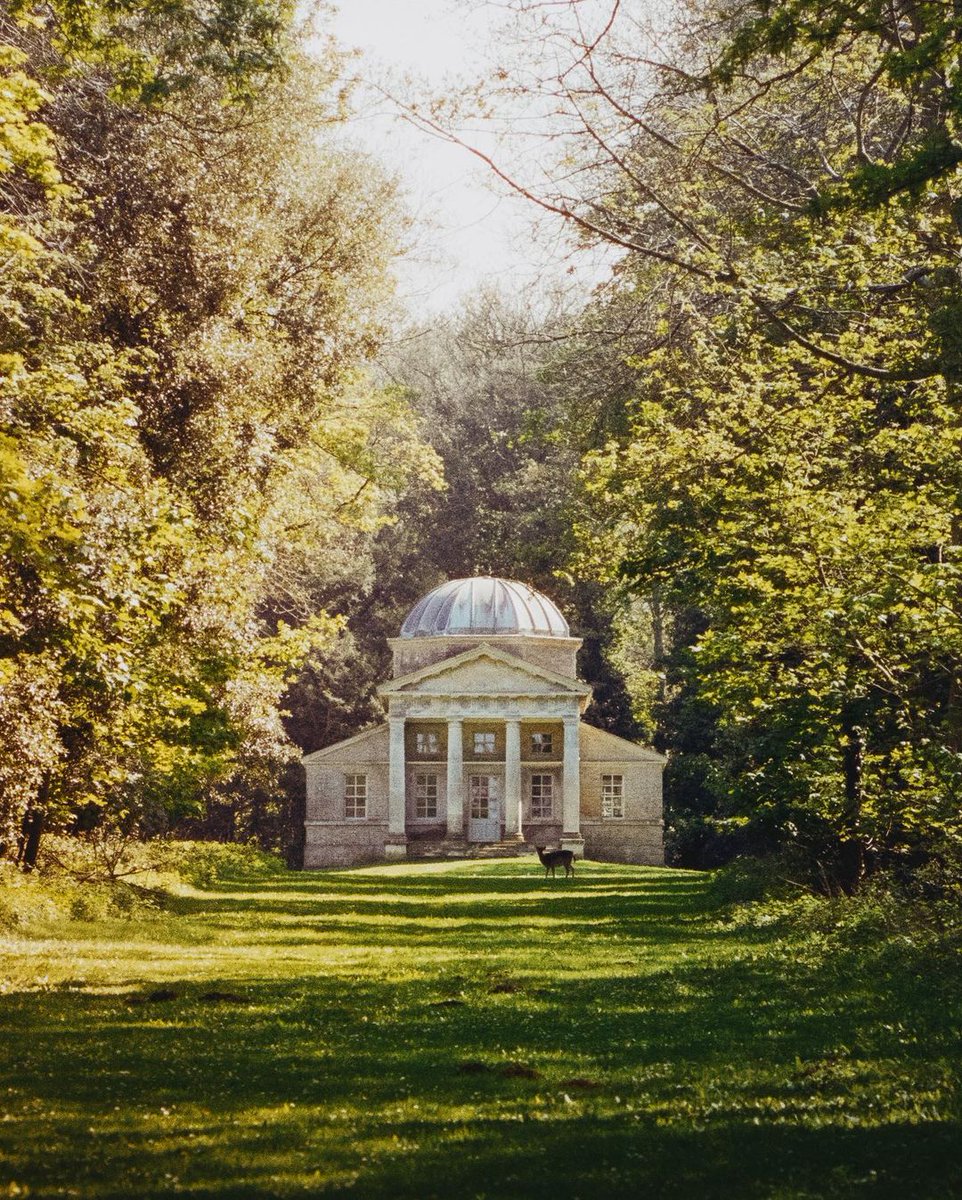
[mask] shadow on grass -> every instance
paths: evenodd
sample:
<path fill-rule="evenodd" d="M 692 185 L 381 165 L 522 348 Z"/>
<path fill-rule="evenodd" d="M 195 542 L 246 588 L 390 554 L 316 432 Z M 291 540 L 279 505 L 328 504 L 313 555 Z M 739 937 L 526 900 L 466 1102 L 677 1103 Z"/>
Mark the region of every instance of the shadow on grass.
<path fill-rule="evenodd" d="M 288 925 L 311 937 L 321 933 L 336 938 L 349 929 L 369 944 L 389 945 L 399 940 L 430 943 L 441 935 L 430 925 L 459 923 L 464 934 L 480 944 L 492 933 L 499 939 L 516 935 L 530 941 L 526 928 L 550 921 L 553 945 L 568 937 L 584 937 L 587 926 L 603 936 L 605 929 L 623 938 L 677 940 L 676 922 L 692 922 L 706 910 L 706 877 L 693 873 L 650 870 L 614 871 L 589 864 L 576 881 L 558 879 L 545 881 L 538 865 L 471 867 L 466 875 L 436 868 L 412 877 L 385 871 L 302 873 L 235 885 L 223 884 L 202 896 L 174 896 L 167 902 L 170 910 L 181 915 L 226 916 L 231 922 L 246 911 L 263 922 L 290 918 Z M 686 936 L 705 936 L 693 924 Z"/>
<path fill-rule="evenodd" d="M 229 975 L 207 976 L 198 968 L 141 984 L 127 996 L 76 990 L 15 993 L 3 999 L 0 1060 L 16 1065 L 6 1080 L 9 1121 L 0 1122 L 0 1159 L 7 1177 L 43 1197 L 70 1185 L 88 1197 L 347 1195 L 373 1197 L 612 1197 L 646 1192 L 657 1197 L 922 1197 L 960 1194 L 958 1082 L 959 987 L 898 962 L 867 975 L 830 956 L 800 960 L 769 931 L 722 932 L 706 912 L 698 876 L 601 871 L 580 890 L 542 895 L 512 874 L 481 870 L 477 876 L 342 874 L 311 892 L 297 876 L 177 899 L 185 929 L 207 920 L 242 937 L 254 918 L 272 939 Z M 306 945 L 317 926 L 341 946 L 366 945 L 384 954 L 377 974 L 324 958 L 290 962 L 284 948 Z M 452 913 L 468 930 L 409 936 L 405 925 L 445 919 Z M 549 948 L 530 946 L 532 918 L 543 921 Z M 552 948 L 579 941 L 579 957 L 558 961 Z M 714 957 L 685 958 L 716 938 Z"/>

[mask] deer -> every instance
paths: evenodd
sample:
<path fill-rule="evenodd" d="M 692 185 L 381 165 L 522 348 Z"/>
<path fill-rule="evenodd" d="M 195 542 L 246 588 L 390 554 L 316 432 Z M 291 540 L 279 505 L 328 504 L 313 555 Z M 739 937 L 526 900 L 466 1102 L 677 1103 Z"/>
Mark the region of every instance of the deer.
<path fill-rule="evenodd" d="M 566 879 L 569 875 L 574 876 L 574 855 L 572 851 L 561 849 L 546 852 L 544 847 L 535 847 L 541 862 L 545 867 L 546 871 L 545 879 L 547 878 L 549 871 L 554 878 L 556 867 L 560 865 L 564 867 Z"/>

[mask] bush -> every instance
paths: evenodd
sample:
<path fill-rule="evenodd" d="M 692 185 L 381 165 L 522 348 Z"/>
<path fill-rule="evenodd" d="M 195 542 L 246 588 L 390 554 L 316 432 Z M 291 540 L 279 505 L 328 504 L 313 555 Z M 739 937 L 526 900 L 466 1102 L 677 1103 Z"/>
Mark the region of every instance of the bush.
<path fill-rule="evenodd" d="M 98 921 L 114 919 L 136 919 L 153 912 L 162 905 L 162 894 L 120 880 L 78 879 L 63 869 L 49 868 L 43 872 L 23 873 L 11 863 L 0 863 L 0 928 L 10 932 L 67 921 Z"/>
<path fill-rule="evenodd" d="M 164 847 L 166 868 L 185 882 L 197 887 L 210 887 L 222 882 L 237 882 L 263 880 L 287 869 L 279 856 L 260 850 L 255 846 L 230 843 L 200 842 L 167 842 Z"/>
<path fill-rule="evenodd" d="M 786 863 L 781 858 L 773 857 L 760 858 L 750 857 L 738 857 L 713 873 L 709 889 L 709 896 L 712 902 L 719 907 L 723 907 L 785 897 L 799 894 L 799 885 L 790 881 L 786 874 Z"/>
<path fill-rule="evenodd" d="M 240 882 L 266 879 L 286 869 L 280 859 L 253 846 L 197 842 L 158 841 L 108 844 L 90 837 L 47 837 L 36 871 L 24 875 L 13 863 L 0 861 L 0 929 L 11 931 L 69 921 L 90 922 L 121 919 L 133 920 L 149 916 L 165 906 L 169 891 L 182 883 L 202 888 L 222 882 Z"/>

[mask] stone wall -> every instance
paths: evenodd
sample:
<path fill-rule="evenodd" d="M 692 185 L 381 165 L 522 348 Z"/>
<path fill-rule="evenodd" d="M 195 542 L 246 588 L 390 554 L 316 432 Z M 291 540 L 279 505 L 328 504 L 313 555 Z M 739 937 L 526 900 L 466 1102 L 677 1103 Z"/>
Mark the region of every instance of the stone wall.
<path fill-rule="evenodd" d="M 306 825 L 306 837 L 304 855 L 304 867 L 308 869 L 337 866 L 349 866 L 384 861 L 387 830 L 387 822 L 326 822 L 317 826 L 308 821 Z"/>
<path fill-rule="evenodd" d="M 584 858 L 607 862 L 616 862 L 657 866 L 664 866 L 663 829 L 661 821 L 583 821 L 581 831 L 585 843 Z"/>

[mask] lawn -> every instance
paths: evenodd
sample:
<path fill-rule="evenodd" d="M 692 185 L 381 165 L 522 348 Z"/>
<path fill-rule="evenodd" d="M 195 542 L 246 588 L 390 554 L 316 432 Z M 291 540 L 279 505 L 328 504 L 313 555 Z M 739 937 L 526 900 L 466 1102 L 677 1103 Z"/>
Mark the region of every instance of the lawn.
<path fill-rule="evenodd" d="M 526 1197 L 942 1197 L 962 1195 L 962 1130 L 958 1088 L 962 1010 L 959 973 L 905 944 L 846 948 L 829 936 L 787 930 L 764 909 L 734 922 L 715 906 L 707 877 L 695 873 L 583 863 L 575 881 L 545 880 L 535 859 L 390 866 L 326 873 L 286 873 L 178 891 L 152 916 L 39 924 L 4 940 L 2 1013 L 3 1119 L 0 1123 L 0 1195 L 115 1197 L 171 1196 Z"/>

